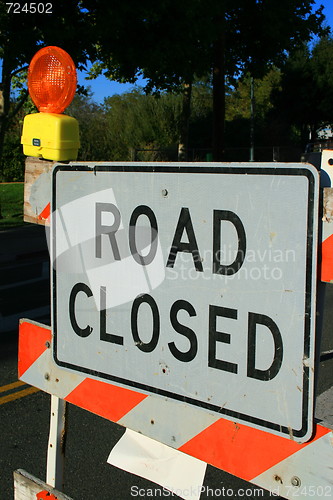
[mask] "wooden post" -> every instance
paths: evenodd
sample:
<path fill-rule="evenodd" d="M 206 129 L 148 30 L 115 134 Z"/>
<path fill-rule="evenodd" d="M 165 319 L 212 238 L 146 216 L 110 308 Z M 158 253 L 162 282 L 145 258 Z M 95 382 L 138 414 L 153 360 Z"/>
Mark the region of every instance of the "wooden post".
<path fill-rule="evenodd" d="M 43 225 L 48 225 L 49 206 L 51 195 L 51 173 L 54 162 L 31 157 L 27 157 L 25 165 L 24 200 L 24 221 L 27 222 Z"/>
<path fill-rule="evenodd" d="M 55 162 L 32 157 L 27 157 L 25 165 L 24 202 L 24 221 L 46 226 L 49 225 L 50 206 L 51 196 L 51 174 L 53 166 Z M 65 419 L 66 403 L 55 396 L 51 396 L 50 432 L 49 436 L 47 460 L 46 483 L 51 487 L 62 489 L 63 480 L 64 454 Z"/>
<path fill-rule="evenodd" d="M 64 494 L 56 490 L 48 485 L 44 482 L 21 469 L 14 471 L 14 500 L 36 500 L 38 494 L 47 491 L 51 495 L 58 500 L 72 500 L 71 498 Z M 51 496 L 46 498 L 52 498 Z"/>

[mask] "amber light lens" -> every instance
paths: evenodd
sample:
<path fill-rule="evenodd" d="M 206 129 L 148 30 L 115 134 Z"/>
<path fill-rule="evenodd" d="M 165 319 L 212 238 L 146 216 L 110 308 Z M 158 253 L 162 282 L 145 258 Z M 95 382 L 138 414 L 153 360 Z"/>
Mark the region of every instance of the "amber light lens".
<path fill-rule="evenodd" d="M 71 102 L 75 94 L 77 82 L 76 69 L 73 61 L 67 52 L 60 48 L 54 46 L 51 46 L 40 49 L 35 55 L 31 61 L 28 71 L 28 85 L 29 93 L 33 101 L 40 112 L 57 113 L 62 113 Z"/>

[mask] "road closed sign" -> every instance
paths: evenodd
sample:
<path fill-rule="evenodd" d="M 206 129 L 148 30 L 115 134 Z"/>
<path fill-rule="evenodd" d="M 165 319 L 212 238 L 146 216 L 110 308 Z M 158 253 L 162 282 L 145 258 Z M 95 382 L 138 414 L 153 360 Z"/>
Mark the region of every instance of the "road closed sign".
<path fill-rule="evenodd" d="M 159 399 L 176 401 L 212 414 L 303 442 L 309 440 L 312 434 L 313 412 L 317 227 L 318 223 L 318 171 L 307 164 L 113 163 L 55 165 L 53 170 L 51 232 L 52 239 L 54 360 L 58 365 L 156 397 L 157 405 Z"/>

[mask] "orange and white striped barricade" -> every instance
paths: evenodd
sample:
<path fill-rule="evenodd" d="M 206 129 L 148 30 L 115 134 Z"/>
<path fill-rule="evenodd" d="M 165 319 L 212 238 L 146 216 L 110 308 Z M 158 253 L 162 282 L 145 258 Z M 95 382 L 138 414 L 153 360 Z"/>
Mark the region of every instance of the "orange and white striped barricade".
<path fill-rule="evenodd" d="M 19 346 L 19 379 L 53 395 L 56 417 L 51 434 L 58 444 L 58 450 L 48 461 L 50 483 L 58 484 L 64 402 L 69 402 L 147 436 L 288 499 L 301 492 L 324 494 L 332 487 L 331 469 L 333 462 L 332 430 L 314 419 L 314 395 L 319 175 L 313 166 L 301 164 L 206 164 L 72 163 L 53 167 L 51 230 L 53 329 L 27 320 L 21 320 Z M 249 460 L 248 449 L 256 450 Z"/>
<path fill-rule="evenodd" d="M 333 283 L 333 186 L 333 150 L 324 150 L 321 154 L 321 162 L 320 171 L 322 194 L 322 219 L 320 239 L 320 261 L 319 266 L 320 280 L 324 287 L 321 294 L 321 300 L 322 302 L 325 292 L 325 284 L 330 285 L 328 284 Z M 333 350 L 330 345 L 330 348 L 320 352 L 321 359 L 326 359 L 333 356 Z M 323 314 L 323 310 L 319 311 Z"/>
<path fill-rule="evenodd" d="M 24 195 L 24 221 L 27 222 L 47 226 L 49 222 L 51 194 L 51 175 L 54 162 L 31 157 L 27 157 L 25 164 Z"/>
<path fill-rule="evenodd" d="M 321 157 L 321 168 L 320 172 L 321 180 L 321 186 L 323 190 L 323 202 L 322 225 L 321 248 L 321 259 L 320 278 L 322 282 L 328 283 L 333 282 L 333 150 L 323 150 Z"/>
<path fill-rule="evenodd" d="M 20 326 L 19 353 L 19 379 L 59 398 L 126 427 L 135 430 L 249 482 L 253 483 L 285 498 L 291 498 L 303 491 L 316 492 L 322 496 L 332 492 L 333 435 L 331 429 L 321 424 L 315 424 L 313 437 L 307 442 L 300 444 L 292 440 L 206 413 L 177 401 L 158 400 L 153 394 L 146 394 L 102 380 L 69 371 L 59 367 L 54 363 L 52 353 L 52 333 L 50 328 L 28 320 L 22 320 Z"/>
<path fill-rule="evenodd" d="M 300 164 L 165 164 L 72 164 L 53 167 L 51 234 L 53 272 L 53 329 L 28 320 L 21 320 L 19 344 L 19 379 L 51 394 L 54 407 L 50 438 L 55 445 L 48 457 L 47 483 L 55 486 L 61 483 L 63 416 L 65 402 L 72 403 L 287 498 L 300 493 L 324 495 L 332 486 L 331 468 L 333 463 L 332 432 L 323 419 L 320 424 L 314 419 L 315 330 L 319 180 L 316 168 Z M 244 338 L 237 341 L 237 323 L 243 307 L 250 311 L 240 323 Z M 48 220 L 47 198 L 38 216 Z M 206 323 L 193 323 L 205 307 Z M 110 350 L 117 369 L 108 373 Z M 171 331 L 178 335 L 163 341 L 162 334 Z M 203 208 L 197 208 L 198 192 Z M 249 461 L 248 449 L 256 450 Z M 291 342 L 290 327 L 297 341 Z M 169 308 L 169 324 L 165 323 Z M 229 240 L 223 247 L 223 237 Z"/>
<path fill-rule="evenodd" d="M 17 500 L 72 500 L 71 498 L 55 489 L 51 487 L 47 484 L 39 479 L 36 478 L 22 469 L 19 469 L 14 472 L 14 498 Z"/>

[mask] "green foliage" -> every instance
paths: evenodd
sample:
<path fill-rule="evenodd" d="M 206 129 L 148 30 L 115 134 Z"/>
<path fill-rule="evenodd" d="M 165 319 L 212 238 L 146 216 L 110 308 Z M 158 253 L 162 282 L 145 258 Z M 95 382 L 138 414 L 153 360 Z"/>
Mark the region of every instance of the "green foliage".
<path fill-rule="evenodd" d="M 22 152 L 22 147 L 16 135 L 12 134 L 7 134 L 6 143 L 5 141 L 3 152 L 3 182 L 16 182 L 24 180 L 24 166 L 25 158 Z"/>
<path fill-rule="evenodd" d="M 131 0 L 121 3 L 115 0 L 82 0 L 82 4 L 87 10 L 96 28 L 98 64 L 93 67 L 93 76 L 104 72 L 105 76 L 118 80 L 133 81 L 141 74 L 147 81 L 145 92 L 179 90 L 183 84 L 191 85 L 196 77 L 200 78 L 210 72 L 213 76 L 213 151 L 215 159 L 219 160 L 223 158 L 224 143 L 225 83 L 226 77 L 235 78 L 250 72 L 254 77 L 262 77 L 269 66 L 281 64 L 289 53 L 305 42 L 309 42 L 313 34 L 324 33 L 321 25 L 323 20 L 322 7 L 312 13 L 313 0 L 187 0 L 176 2 L 172 0 L 162 0 L 158 2 L 151 0 Z M 185 115 L 189 106 L 183 106 Z M 183 124 L 188 118 L 183 115 Z"/>
<path fill-rule="evenodd" d="M 278 63 L 284 60 L 287 52 L 310 40 L 312 35 L 321 31 L 321 24 L 323 20 L 322 9 L 312 12 L 313 0 L 272 0 L 268 1 L 240 0 L 185 0 L 176 2 L 172 0 L 162 0 L 158 2 L 151 0 L 130 0 L 120 3 L 115 0 L 82 0 L 82 6 L 86 8 L 95 27 L 97 57 L 98 61 L 91 72 L 93 77 L 103 72 L 108 78 L 133 82 L 141 73 L 148 81 L 146 91 L 178 88 L 184 82 L 192 82 L 195 75 L 201 77 L 211 71 L 215 61 L 214 46 L 223 36 L 224 42 L 224 54 L 226 75 L 233 76 L 249 71 L 261 76 L 265 73 L 267 64 Z"/>
<path fill-rule="evenodd" d="M 0 226 L 0 230 L 5 229 L 23 224 L 23 191 L 24 187 L 23 183 L 11 184 L 0 184 L 0 203 L 1 209 Z"/>
<path fill-rule="evenodd" d="M 105 161 L 109 159 L 109 134 L 105 114 L 101 106 L 97 104 L 92 100 L 91 93 L 88 88 L 88 95 L 86 96 L 77 94 L 66 112 L 77 119 L 79 123 L 80 137 L 80 146 L 78 159 L 84 161 Z"/>
<path fill-rule="evenodd" d="M 85 64 L 88 52 L 93 55 L 92 27 L 88 18 L 81 8 L 81 2 L 77 0 L 58 0 L 52 3 L 52 13 L 48 14 L 29 13 L 16 15 L 11 12 L 7 12 L 6 2 L 1 2 L 0 7 L 0 57 L 4 59 L 6 66 L 5 71 L 15 72 L 18 68 L 26 67 L 37 50 L 44 45 L 57 45 L 69 51 L 77 64 Z"/>
<path fill-rule="evenodd" d="M 226 98 L 226 120 L 231 121 L 235 119 L 242 118 L 249 119 L 251 110 L 251 75 L 247 74 L 237 82 L 236 86 L 229 89 Z M 265 117 L 270 109 L 272 109 L 271 97 L 272 93 L 276 91 L 280 87 L 281 73 L 277 68 L 271 68 L 263 78 L 254 79 L 255 111 L 256 119 L 261 119 Z"/>
<path fill-rule="evenodd" d="M 289 56 L 286 61 L 279 69 L 273 68 L 261 79 L 254 79 L 255 109 L 255 144 L 266 145 L 292 145 L 297 146 L 304 150 L 306 144 L 315 140 L 317 131 L 322 127 L 333 126 L 333 82 L 331 76 L 333 72 L 333 37 L 323 37 L 311 46 L 303 45 L 300 49 Z M 226 115 L 227 145 L 233 143 L 233 137 L 237 137 L 240 144 L 248 144 L 250 125 L 250 91 L 251 79 L 248 75 L 238 80 L 235 86 L 229 88 L 226 100 Z"/>
<path fill-rule="evenodd" d="M 191 107 L 196 114 L 189 122 L 191 129 L 190 140 L 197 136 L 200 146 L 212 139 L 211 127 L 205 126 L 212 113 L 220 118 L 212 123 L 221 125 L 224 119 L 224 104 L 222 99 L 225 77 L 232 78 L 250 73 L 258 78 L 264 75 L 268 66 L 282 63 L 289 53 L 310 40 L 312 35 L 323 32 L 321 25 L 323 18 L 321 7 L 312 13 L 313 0 L 162 0 L 128 0 L 121 2 L 114 0 L 58 0 L 52 3 L 52 15 L 8 13 L 5 2 L 0 3 L 0 57 L 2 61 L 1 88 L 4 106 L 0 118 L 0 149 L 1 165 L 5 170 L 9 164 L 6 151 L 11 150 L 12 138 L 7 138 L 2 156 L 5 134 L 12 134 L 10 122 L 23 106 L 27 96 L 24 81 L 24 73 L 32 57 L 41 46 L 58 45 L 70 53 L 79 69 L 83 69 L 88 60 L 94 63 L 91 73 L 92 79 L 101 73 L 120 82 L 135 82 L 140 74 L 147 79 L 146 93 L 161 93 L 159 104 L 150 96 L 145 99 L 132 95 L 124 101 L 116 98 L 102 108 L 91 101 L 76 99 L 71 112 L 80 118 L 82 139 L 81 159 L 126 158 L 131 156 L 131 148 L 143 149 L 148 145 L 153 148 L 175 147 L 178 142 L 184 143 L 184 123 L 188 123 L 187 108 L 177 94 L 181 89 L 208 74 L 221 75 L 218 80 L 214 79 L 213 107 Z M 13 85 L 17 90 L 15 107 L 10 105 L 10 92 Z M 172 91 L 171 96 L 165 97 L 164 91 Z M 89 124 L 86 119 L 87 113 L 91 120 Z M 221 141 L 224 127 L 220 128 Z M 123 112 L 129 117 L 124 119 Z"/>
<path fill-rule="evenodd" d="M 141 90 L 135 90 L 132 92 L 121 95 L 116 95 L 105 100 L 104 108 L 108 124 L 110 136 L 110 142 L 112 146 L 110 153 L 115 160 L 133 159 L 133 150 L 152 149 L 165 149 L 174 147 L 178 144 L 179 128 L 179 120 L 181 109 L 181 97 L 173 94 L 163 94 L 159 97 L 144 94 Z"/>
<path fill-rule="evenodd" d="M 182 95 L 173 93 L 162 93 L 158 96 L 146 95 L 142 89 L 136 88 L 130 92 L 120 95 L 115 95 L 106 99 L 103 105 L 98 105 L 93 102 L 91 95 L 87 98 L 77 95 L 67 112 L 79 120 L 81 147 L 79 151 L 79 159 L 89 161 L 123 161 L 137 159 L 151 160 L 158 159 L 177 159 L 177 149 L 181 133 Z M 212 100 L 211 95 L 211 87 L 207 84 L 200 83 L 193 86 L 192 110 L 190 124 L 190 137 L 192 147 L 209 147 L 211 125 L 210 121 Z"/>
<path fill-rule="evenodd" d="M 22 179 L 24 158 L 21 153 L 20 136 L 23 114 L 31 112 L 34 106 L 27 98 L 25 79 L 27 65 L 37 50 L 43 45 L 58 45 L 70 53 L 80 70 L 88 60 L 93 63 L 91 79 L 102 73 L 120 82 L 135 82 L 139 74 L 147 78 L 147 88 L 108 98 L 103 105 L 97 105 L 82 87 L 68 111 L 80 121 L 81 146 L 79 160 L 128 160 L 133 158 L 133 151 L 147 149 L 177 149 L 177 145 L 186 143 L 185 125 L 189 123 L 189 147 L 210 149 L 213 137 L 222 140 L 225 107 L 228 144 L 248 144 L 250 111 L 250 76 L 255 77 L 256 116 L 255 129 L 258 142 L 267 143 L 302 135 L 302 131 L 330 121 L 333 96 L 329 80 L 332 73 L 332 39 L 324 39 L 310 51 L 304 48 L 314 34 L 322 33 L 322 7 L 312 12 L 314 0 L 185 0 L 176 2 L 172 0 L 130 0 L 120 3 L 115 0 L 57 0 L 53 5 L 53 15 L 8 15 L 5 4 L 0 2 L 0 57 L 2 61 L 2 75 L 1 88 L 4 106 L 0 118 L 0 158 L 6 179 Z M 185 97 L 192 85 L 191 118 L 187 114 L 189 107 Z M 10 90 L 15 88 L 15 99 L 10 100 Z M 220 133 L 212 134 L 212 123 Z M 226 107 L 222 97 L 226 87 Z"/>
<path fill-rule="evenodd" d="M 333 70 L 333 37 L 323 37 L 311 49 L 306 46 L 288 58 L 282 69 L 281 88 L 273 97 L 273 105 L 279 114 L 279 118 L 287 124 L 290 130 L 296 127 L 303 145 L 310 141 L 309 136 L 314 140 L 316 131 L 321 127 L 328 126 L 333 126 L 333 82 L 331 77 Z"/>
<path fill-rule="evenodd" d="M 21 137 L 23 121 L 25 114 L 33 113 L 37 111 L 35 106 L 29 96 L 10 123 L 7 131 L 3 147 L 2 160 L 2 180 L 5 182 L 16 182 L 24 180 L 24 174 L 25 156 L 23 155 L 23 151 L 21 143 Z M 16 100 L 11 103 L 11 108 L 14 108 L 18 105 Z"/>
<path fill-rule="evenodd" d="M 333 72 L 333 37 L 323 37 L 313 48 L 311 55 L 310 65 L 314 82 L 317 90 L 315 95 L 318 108 L 318 121 L 323 122 L 324 125 L 333 125 L 333 82 L 332 78 Z"/>
<path fill-rule="evenodd" d="M 196 150 L 204 149 L 205 150 L 211 150 L 212 138 L 212 124 L 213 102 L 211 81 L 207 80 L 202 80 L 195 83 L 192 88 L 191 113 L 189 123 L 189 148 Z M 202 159 L 202 155 L 200 155 L 198 159 Z"/>
<path fill-rule="evenodd" d="M 79 161 L 124 161 L 136 159 L 149 160 L 176 159 L 178 145 L 181 138 L 182 108 L 182 94 L 161 92 L 159 96 L 147 95 L 143 89 L 135 88 L 128 93 L 107 98 L 101 106 L 95 103 L 89 87 L 84 95 L 77 94 L 68 110 L 69 114 L 78 119 L 80 125 L 81 145 L 79 152 Z M 273 67 L 262 79 L 254 78 L 255 112 L 255 144 L 262 146 L 279 146 L 300 145 L 303 128 L 309 126 L 310 118 L 315 118 L 314 124 L 332 123 L 332 85 L 329 77 L 332 71 L 332 40 L 325 38 L 309 49 L 305 48 L 289 58 L 282 70 Z M 250 140 L 250 106 L 251 76 L 247 74 L 227 87 L 226 106 L 226 148 L 242 147 L 248 148 Z M 208 78 L 197 81 L 192 88 L 191 113 L 189 124 L 189 148 L 211 150 L 211 144 L 213 99 L 211 82 Z M 37 110 L 29 98 L 22 107 L 8 131 L 3 153 L 5 180 L 23 180 L 24 162 L 20 144 L 21 129 L 24 115 Z"/>

